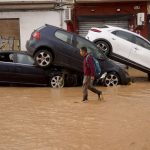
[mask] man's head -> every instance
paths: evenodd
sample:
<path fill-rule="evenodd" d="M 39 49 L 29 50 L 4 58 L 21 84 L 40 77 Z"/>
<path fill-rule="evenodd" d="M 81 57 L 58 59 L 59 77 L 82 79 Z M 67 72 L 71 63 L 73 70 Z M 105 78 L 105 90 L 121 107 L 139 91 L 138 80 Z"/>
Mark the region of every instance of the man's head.
<path fill-rule="evenodd" d="M 80 55 L 84 57 L 85 56 L 87 55 L 87 48 L 86 47 L 82 47 L 80 50 Z"/>

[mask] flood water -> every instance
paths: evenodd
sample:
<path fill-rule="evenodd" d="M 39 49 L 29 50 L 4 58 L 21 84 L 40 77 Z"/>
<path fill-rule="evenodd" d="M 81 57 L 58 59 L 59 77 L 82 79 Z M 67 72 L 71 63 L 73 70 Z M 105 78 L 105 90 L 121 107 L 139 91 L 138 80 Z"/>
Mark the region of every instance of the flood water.
<path fill-rule="evenodd" d="M 96 87 L 104 92 L 104 101 L 98 101 L 97 96 L 90 92 L 89 93 L 89 102 L 85 103 L 81 102 L 82 98 L 81 87 L 57 89 L 54 89 L 46 87 L 0 87 L 0 150 L 150 150 L 150 82 L 147 81 L 145 74 L 133 71 L 131 71 L 131 75 L 137 76 L 135 82 L 128 86 L 106 87 Z"/>

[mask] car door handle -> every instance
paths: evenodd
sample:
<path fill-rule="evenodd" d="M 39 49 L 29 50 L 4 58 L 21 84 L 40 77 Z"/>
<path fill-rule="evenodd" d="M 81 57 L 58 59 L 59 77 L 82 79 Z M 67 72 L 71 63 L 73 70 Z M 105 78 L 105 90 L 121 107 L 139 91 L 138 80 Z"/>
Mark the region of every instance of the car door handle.
<path fill-rule="evenodd" d="M 117 40 L 114 38 L 112 38 L 112 40 Z"/>
<path fill-rule="evenodd" d="M 138 50 L 140 50 L 136 47 L 133 49 Z"/>

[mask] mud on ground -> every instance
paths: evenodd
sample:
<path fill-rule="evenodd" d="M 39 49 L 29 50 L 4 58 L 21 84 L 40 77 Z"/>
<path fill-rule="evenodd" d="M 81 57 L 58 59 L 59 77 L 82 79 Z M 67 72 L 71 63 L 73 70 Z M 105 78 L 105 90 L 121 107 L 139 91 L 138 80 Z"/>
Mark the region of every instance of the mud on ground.
<path fill-rule="evenodd" d="M 81 103 L 82 98 L 81 87 L 72 88 L 54 89 L 46 87 L 0 87 L 0 150 L 150 150 L 150 82 L 147 82 L 145 73 L 139 78 L 137 78 L 136 82 L 128 86 L 119 86 L 111 88 L 102 87 L 98 87 L 98 89 L 102 90 L 104 94 L 104 102 L 97 101 L 97 96 L 89 92 L 89 103 Z M 132 75 L 137 73 L 131 71 Z"/>

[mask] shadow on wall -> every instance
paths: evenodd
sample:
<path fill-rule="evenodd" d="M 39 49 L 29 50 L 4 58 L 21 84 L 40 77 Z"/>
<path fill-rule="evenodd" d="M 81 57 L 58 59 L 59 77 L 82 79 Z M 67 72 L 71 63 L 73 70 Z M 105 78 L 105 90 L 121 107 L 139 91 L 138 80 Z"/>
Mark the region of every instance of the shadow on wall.
<path fill-rule="evenodd" d="M 10 37 L 7 39 L 8 38 L 3 38 L 0 34 L 0 50 L 11 50 L 20 51 L 20 41 L 15 39 L 14 37 Z"/>

